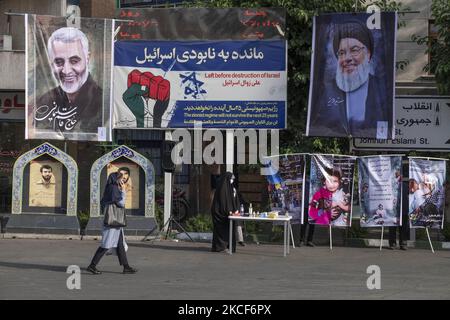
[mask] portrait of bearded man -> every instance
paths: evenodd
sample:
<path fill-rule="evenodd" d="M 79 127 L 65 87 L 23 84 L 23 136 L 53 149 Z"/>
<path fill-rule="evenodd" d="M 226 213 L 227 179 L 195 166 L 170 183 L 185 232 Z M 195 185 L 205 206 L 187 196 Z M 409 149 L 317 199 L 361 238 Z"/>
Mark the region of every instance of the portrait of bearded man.
<path fill-rule="evenodd" d="M 308 117 L 307 135 L 312 136 L 351 137 L 385 139 L 392 138 L 393 124 L 393 84 L 393 77 L 388 80 L 389 74 L 393 72 L 393 60 L 392 67 L 388 64 L 378 69 L 376 63 L 380 64 L 380 56 L 377 61 L 374 56 L 386 46 L 377 51 L 376 44 L 372 30 L 369 30 L 365 23 L 355 19 L 336 22 L 329 27 L 328 43 L 323 46 L 334 52 L 332 56 L 320 61 L 326 61 L 326 66 L 316 65 L 317 70 L 314 75 L 310 97 L 310 105 Z"/>
<path fill-rule="evenodd" d="M 61 163 L 45 161 L 45 162 L 37 160 L 30 163 L 29 180 L 29 187 L 27 192 L 28 194 L 28 202 L 30 207 L 60 208 L 62 204 L 62 167 Z"/>
<path fill-rule="evenodd" d="M 41 184 L 44 186 L 48 188 L 51 184 L 55 184 L 52 170 L 53 170 L 51 166 L 47 165 L 43 165 L 40 169 L 41 177 L 37 183 L 37 184 Z"/>
<path fill-rule="evenodd" d="M 88 37 L 78 29 L 70 27 L 64 27 L 54 31 L 48 40 L 47 49 L 53 75 L 58 85 L 37 99 L 33 118 L 36 128 L 49 129 L 59 132 L 86 132 L 97 133 L 102 124 L 102 90 L 89 73 L 90 54 Z"/>

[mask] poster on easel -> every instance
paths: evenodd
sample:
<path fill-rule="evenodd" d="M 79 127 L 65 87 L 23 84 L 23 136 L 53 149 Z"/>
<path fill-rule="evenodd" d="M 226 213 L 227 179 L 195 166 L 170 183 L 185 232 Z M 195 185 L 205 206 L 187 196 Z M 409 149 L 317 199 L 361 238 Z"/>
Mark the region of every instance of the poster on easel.
<path fill-rule="evenodd" d="M 346 227 L 351 226 L 352 212 L 353 186 L 353 180 L 356 162 L 356 158 L 351 156 L 316 154 L 311 156 L 308 220 L 310 224 L 327 225 L 335 227 Z"/>
<path fill-rule="evenodd" d="M 411 228 L 434 228 L 438 229 L 443 228 L 444 218 L 445 188 L 444 186 L 446 174 L 446 159 L 416 158 L 410 157 L 409 161 L 409 210 L 408 210 L 410 225 Z"/>
<path fill-rule="evenodd" d="M 267 175 L 269 198 L 270 207 L 272 211 L 278 211 L 284 213 L 288 213 L 292 217 L 291 224 L 303 224 L 304 183 L 305 179 L 305 154 L 285 154 L 276 156 L 266 157 L 269 161 L 275 157 L 277 157 L 279 167 L 277 172 L 271 175 Z"/>
<path fill-rule="evenodd" d="M 401 226 L 402 222 L 401 216 L 402 206 L 401 200 L 402 194 L 402 159 L 401 155 L 385 155 L 381 156 L 375 156 L 361 157 L 358 162 L 359 174 L 359 199 L 361 207 L 360 227 L 392 227 Z"/>

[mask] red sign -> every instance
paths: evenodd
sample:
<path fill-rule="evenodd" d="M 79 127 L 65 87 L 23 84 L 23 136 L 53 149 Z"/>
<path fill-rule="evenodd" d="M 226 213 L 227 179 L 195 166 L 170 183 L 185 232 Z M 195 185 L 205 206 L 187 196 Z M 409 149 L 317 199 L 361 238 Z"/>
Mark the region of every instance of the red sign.
<path fill-rule="evenodd" d="M 24 120 L 25 116 L 25 92 L 10 92 L 4 91 L 0 93 L 0 118 L 1 120 L 5 119 L 10 120 Z"/>

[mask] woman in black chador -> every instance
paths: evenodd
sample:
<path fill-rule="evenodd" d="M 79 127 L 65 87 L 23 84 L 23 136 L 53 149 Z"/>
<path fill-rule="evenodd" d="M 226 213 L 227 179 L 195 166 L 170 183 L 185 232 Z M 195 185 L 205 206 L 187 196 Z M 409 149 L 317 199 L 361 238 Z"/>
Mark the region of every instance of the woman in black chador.
<path fill-rule="evenodd" d="M 225 172 L 220 178 L 215 192 L 211 210 L 213 223 L 213 229 L 212 252 L 219 252 L 223 251 L 228 247 L 229 239 L 229 215 L 239 210 L 239 203 L 237 191 L 233 185 L 235 178 L 231 172 Z M 233 253 L 236 249 L 236 239 L 234 236 L 233 239 L 232 247 Z"/>

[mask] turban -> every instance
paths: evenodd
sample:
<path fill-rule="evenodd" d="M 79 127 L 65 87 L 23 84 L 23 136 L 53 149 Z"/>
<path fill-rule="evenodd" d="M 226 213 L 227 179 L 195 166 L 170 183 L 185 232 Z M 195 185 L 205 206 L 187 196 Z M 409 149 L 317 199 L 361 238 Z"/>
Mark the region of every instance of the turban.
<path fill-rule="evenodd" d="M 339 50 L 339 46 L 341 39 L 347 38 L 351 38 L 356 39 L 362 43 L 370 51 L 370 55 L 373 56 L 373 46 L 374 40 L 371 31 L 367 28 L 368 27 L 361 22 L 354 20 L 348 22 L 340 24 L 336 24 L 335 26 L 333 43 L 333 47 L 335 54 Z"/>

